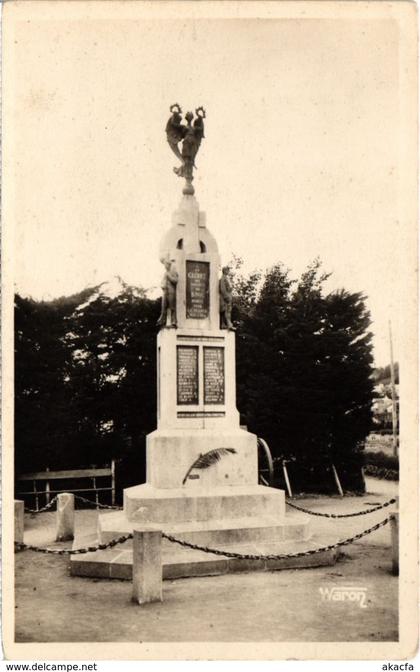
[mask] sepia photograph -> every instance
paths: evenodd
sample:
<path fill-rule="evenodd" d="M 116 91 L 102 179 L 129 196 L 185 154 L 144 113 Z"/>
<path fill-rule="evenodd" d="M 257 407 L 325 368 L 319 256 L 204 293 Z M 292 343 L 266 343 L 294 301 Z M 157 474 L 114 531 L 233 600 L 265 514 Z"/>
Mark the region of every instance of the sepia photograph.
<path fill-rule="evenodd" d="M 2 308 L 3 348 L 3 643 L 6 659 L 158 660 L 407 659 L 416 655 L 418 642 L 417 237 L 417 14 L 414 2 L 280 2 L 105 1 L 11 0 L 3 5 Z"/>

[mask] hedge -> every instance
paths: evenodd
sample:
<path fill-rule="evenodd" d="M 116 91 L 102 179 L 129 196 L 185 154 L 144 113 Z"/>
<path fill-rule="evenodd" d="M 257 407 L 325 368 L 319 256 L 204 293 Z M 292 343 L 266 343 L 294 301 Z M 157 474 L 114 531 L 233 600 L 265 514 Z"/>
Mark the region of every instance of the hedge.
<path fill-rule="evenodd" d="M 392 455 L 388 455 L 381 451 L 377 452 L 369 451 L 365 451 L 364 456 L 364 471 L 365 475 L 372 476 L 388 480 L 399 480 L 399 457 Z"/>

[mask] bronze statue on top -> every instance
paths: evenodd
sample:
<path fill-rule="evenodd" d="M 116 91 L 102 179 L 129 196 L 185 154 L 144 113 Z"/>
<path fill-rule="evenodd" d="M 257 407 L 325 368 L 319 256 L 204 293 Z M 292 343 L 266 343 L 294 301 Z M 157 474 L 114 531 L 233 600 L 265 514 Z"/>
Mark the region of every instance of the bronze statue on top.
<path fill-rule="evenodd" d="M 204 135 L 204 119 L 206 115 L 204 108 L 200 106 L 195 110 L 196 118 L 192 112 L 187 112 L 185 118 L 187 125 L 182 123 L 182 108 L 176 103 L 170 107 L 171 116 L 168 121 L 166 127 L 167 140 L 173 152 L 182 162 L 182 166 L 178 168 L 174 168 L 174 172 L 179 176 L 185 178 L 186 184 L 183 190 L 183 194 L 194 195 L 194 189 L 192 185 L 193 177 L 193 168 L 196 168 L 195 163 L 195 157 L 197 153 Z M 178 145 L 182 140 L 182 148 L 180 152 Z"/>

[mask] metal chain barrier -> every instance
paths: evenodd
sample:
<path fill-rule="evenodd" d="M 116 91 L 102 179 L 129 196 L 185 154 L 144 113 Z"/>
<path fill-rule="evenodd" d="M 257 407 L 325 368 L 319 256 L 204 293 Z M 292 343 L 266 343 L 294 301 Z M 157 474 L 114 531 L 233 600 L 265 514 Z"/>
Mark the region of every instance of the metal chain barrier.
<path fill-rule="evenodd" d="M 347 518 L 359 516 L 367 514 L 380 510 L 393 504 L 397 501 L 394 497 L 384 503 L 375 507 L 368 509 L 352 513 L 344 514 L 338 514 L 317 512 L 301 507 L 286 500 L 287 505 L 297 510 L 313 516 L 325 517 L 337 519 L 342 518 Z"/>
<path fill-rule="evenodd" d="M 42 513 L 51 509 L 55 503 L 57 499 L 56 495 L 49 503 L 40 509 L 36 510 L 25 507 L 24 511 L 27 513 L 34 514 Z"/>
<path fill-rule="evenodd" d="M 129 534 L 121 536 L 106 543 L 99 544 L 92 546 L 76 549 L 52 549 L 45 547 L 39 547 L 19 542 L 15 542 L 15 550 L 30 550 L 41 553 L 59 555 L 72 555 L 83 554 L 111 548 L 128 540 L 133 538 L 133 534 L 129 532 Z"/>
<path fill-rule="evenodd" d="M 78 495 L 74 495 L 75 499 L 76 499 L 85 503 L 88 503 L 96 507 L 105 509 L 122 510 L 122 507 L 108 505 L 95 502 L 84 497 Z M 57 494 L 50 502 L 50 503 L 38 510 L 25 507 L 25 512 L 32 514 L 37 514 L 45 512 L 51 509 L 55 503 L 58 497 L 57 498 Z"/>
<path fill-rule="evenodd" d="M 308 556 L 338 548 L 342 546 L 351 544 L 369 534 L 388 524 L 392 516 L 388 516 L 387 518 L 360 533 L 344 540 L 339 541 L 333 544 L 318 548 L 294 553 L 261 555 L 251 554 L 243 554 L 235 552 L 221 550 L 195 544 L 177 538 L 169 534 L 162 532 L 162 537 L 173 543 L 176 543 L 184 547 L 230 558 L 254 560 L 273 560 L 298 557 Z M 73 555 L 82 554 L 104 550 L 115 546 L 133 538 L 133 534 L 130 533 L 105 543 L 78 549 L 51 549 L 15 542 L 15 550 L 31 550 L 37 552 L 48 554 L 63 555 Z"/>
<path fill-rule="evenodd" d="M 331 518 L 335 519 L 355 517 L 372 513 L 387 507 L 393 504 L 397 501 L 394 497 L 382 504 L 369 509 L 364 510 L 352 513 L 344 514 L 325 513 L 313 511 L 297 505 L 286 499 L 286 504 L 292 508 L 309 515 Z M 98 508 L 116 510 L 122 510 L 122 507 L 103 504 L 88 499 L 82 496 L 75 495 L 75 499 L 92 505 Z M 25 508 L 25 512 L 33 514 L 41 513 L 50 510 L 57 500 L 57 495 L 47 505 L 40 509 L 36 510 Z"/>
<path fill-rule="evenodd" d="M 164 533 L 161 536 L 169 541 L 191 549 L 226 557 L 231 558 L 253 560 L 278 560 L 290 558 L 309 556 L 322 552 L 332 550 L 342 546 L 351 544 L 367 535 L 388 524 L 392 517 L 390 516 L 368 529 L 347 539 L 339 541 L 333 544 L 318 548 L 294 553 L 261 555 L 251 554 L 244 554 L 226 551 L 193 544 Z"/>
<path fill-rule="evenodd" d="M 94 505 L 96 507 L 105 509 L 122 510 L 122 507 L 110 505 L 102 504 L 98 502 L 93 501 L 81 496 L 75 495 L 75 499 L 76 499 L 80 501 Z"/>

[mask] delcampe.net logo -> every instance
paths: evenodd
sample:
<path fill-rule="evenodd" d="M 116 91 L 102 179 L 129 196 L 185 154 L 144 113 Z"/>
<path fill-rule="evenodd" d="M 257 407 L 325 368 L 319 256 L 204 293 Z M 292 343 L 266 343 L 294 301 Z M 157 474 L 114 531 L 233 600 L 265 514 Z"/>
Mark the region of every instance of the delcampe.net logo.
<path fill-rule="evenodd" d="M 358 603 L 360 608 L 367 608 L 366 598 L 367 596 L 367 587 L 347 586 L 341 587 L 335 586 L 333 587 L 320 587 L 319 590 L 323 601 L 336 602 L 349 602 Z"/>

